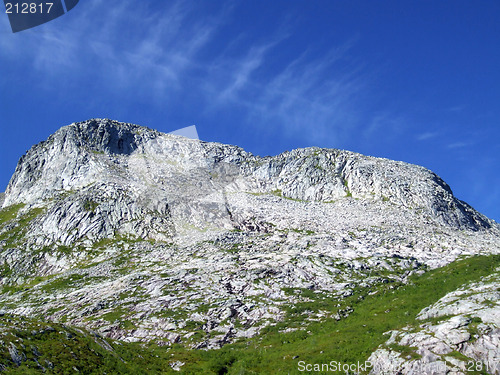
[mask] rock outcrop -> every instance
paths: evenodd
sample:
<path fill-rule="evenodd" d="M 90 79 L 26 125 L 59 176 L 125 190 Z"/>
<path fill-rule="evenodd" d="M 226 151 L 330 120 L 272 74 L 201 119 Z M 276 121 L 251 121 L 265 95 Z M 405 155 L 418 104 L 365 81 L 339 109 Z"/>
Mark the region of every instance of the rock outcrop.
<path fill-rule="evenodd" d="M 421 167 L 401 162 L 365 156 L 347 151 L 312 148 L 295 150 L 272 157 L 259 158 L 237 147 L 197 141 L 162 133 L 143 127 L 106 120 L 91 120 L 61 128 L 47 140 L 35 146 L 22 157 L 7 188 L 3 207 L 18 203 L 30 204 L 57 197 L 62 193 L 85 192 L 123 207 L 114 215 L 131 219 L 143 215 L 147 209 L 160 217 L 166 217 L 169 204 L 224 192 L 241 192 L 262 193 L 277 192 L 285 198 L 316 202 L 327 202 L 347 196 L 371 201 L 384 200 L 406 209 L 418 210 L 441 223 L 460 229 L 486 229 L 492 226 L 492 222 L 455 197 L 447 184 L 435 174 Z M 122 211 L 133 202 L 140 208 Z M 120 228 L 120 223 L 112 222 L 111 227 Z M 84 195 L 77 200 L 86 202 Z"/>
<path fill-rule="evenodd" d="M 286 317 L 286 307 L 318 298 L 342 300 L 358 289 L 386 283 L 406 283 L 410 276 L 451 262 L 464 255 L 500 253 L 500 226 L 455 197 L 447 184 L 433 172 L 418 166 L 339 150 L 314 148 L 298 149 L 275 156 L 259 157 L 234 146 L 202 142 L 114 121 L 95 119 L 63 127 L 45 141 L 33 146 L 20 160 L 5 193 L 1 197 L 0 235 L 1 307 L 12 314 L 40 317 L 93 329 L 109 337 L 126 341 L 155 341 L 164 346 L 179 342 L 194 348 L 217 348 L 241 337 L 251 337 Z M 303 318 L 308 321 L 347 317 L 352 310 L 344 307 L 338 311 L 308 312 Z M 453 343 L 446 339 L 434 343 L 443 350 L 455 350 L 463 337 L 459 322 Z M 476 353 L 497 340 L 494 328 L 482 336 L 485 345 L 462 350 Z M 372 359 L 381 363 L 392 361 L 393 353 L 382 347 Z M 429 337 L 446 328 L 427 327 Z"/>
<path fill-rule="evenodd" d="M 432 306 L 428 307 L 421 311 L 417 318 L 424 322 L 418 326 L 409 326 L 400 331 L 393 331 L 386 333 L 391 336 L 384 345 L 373 353 L 369 359 L 373 367 L 372 374 L 386 373 L 417 374 L 428 373 L 439 374 L 454 373 L 465 374 L 476 371 L 494 374 L 500 374 L 500 311 L 499 274 L 495 273 L 481 282 L 466 286 L 448 294 Z M 404 356 L 397 350 L 391 348 L 391 344 L 396 344 L 407 351 Z"/>

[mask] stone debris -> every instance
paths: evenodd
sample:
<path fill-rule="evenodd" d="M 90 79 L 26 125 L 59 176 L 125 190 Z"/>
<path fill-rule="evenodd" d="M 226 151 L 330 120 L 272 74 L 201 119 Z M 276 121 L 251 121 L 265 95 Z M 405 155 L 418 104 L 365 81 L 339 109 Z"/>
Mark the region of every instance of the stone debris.
<path fill-rule="evenodd" d="M 390 331 L 390 337 L 385 344 L 374 352 L 369 359 L 373 366 L 372 375 L 397 370 L 401 374 L 417 374 L 427 371 L 427 373 L 444 374 L 448 373 L 465 374 L 478 370 L 491 374 L 500 374 L 500 298 L 499 287 L 500 275 L 496 273 L 479 283 L 474 283 L 446 295 L 433 305 L 423 309 L 417 317 L 423 321 L 429 320 L 438 322 L 424 323 L 417 327 L 406 327 L 403 331 Z M 412 355 L 403 356 L 399 351 L 391 348 L 392 343 L 408 348 Z"/>

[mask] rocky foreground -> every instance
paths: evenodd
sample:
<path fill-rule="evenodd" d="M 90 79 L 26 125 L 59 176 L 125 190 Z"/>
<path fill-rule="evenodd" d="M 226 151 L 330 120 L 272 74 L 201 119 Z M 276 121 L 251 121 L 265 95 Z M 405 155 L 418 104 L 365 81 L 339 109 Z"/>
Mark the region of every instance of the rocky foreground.
<path fill-rule="evenodd" d="M 4 195 L 0 195 L 0 252 L 1 284 L 0 307 L 3 312 L 88 329 L 121 342 L 145 342 L 170 347 L 175 343 L 191 349 L 213 349 L 258 336 L 279 325 L 282 333 L 305 330 L 313 322 L 344 320 L 356 309 L 346 302 L 359 294 L 376 294 L 379 288 L 405 286 L 411 278 L 468 256 L 500 253 L 500 226 L 454 196 L 449 186 L 433 172 L 415 165 L 361 155 L 349 151 L 314 148 L 300 149 L 270 157 L 257 157 L 235 146 L 200 142 L 134 125 L 96 119 L 63 127 L 45 141 L 32 147 L 21 159 Z M 498 271 L 487 277 L 451 292 L 417 314 L 422 323 L 387 332 L 387 342 L 372 353 L 373 373 L 381 373 L 396 365 L 404 374 L 418 374 L 423 363 L 442 363 L 445 369 L 467 373 L 467 363 L 482 364 L 487 373 L 498 374 L 500 323 Z M 294 316 L 294 324 L 288 323 L 295 307 L 310 306 Z"/>

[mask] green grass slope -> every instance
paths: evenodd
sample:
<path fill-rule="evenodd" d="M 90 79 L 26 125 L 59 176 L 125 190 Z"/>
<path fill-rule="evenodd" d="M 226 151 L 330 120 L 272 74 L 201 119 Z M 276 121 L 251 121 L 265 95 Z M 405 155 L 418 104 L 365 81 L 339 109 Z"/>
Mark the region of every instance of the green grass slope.
<path fill-rule="evenodd" d="M 320 295 L 301 290 L 291 292 L 306 293 L 310 301 L 289 308 L 287 316 L 283 322 L 267 328 L 258 336 L 251 339 L 244 339 L 217 350 L 192 350 L 177 344 L 172 347 L 114 342 L 91 332 L 62 325 L 7 315 L 0 316 L 0 370 L 6 374 L 72 374 L 76 373 L 85 374 L 161 374 L 178 373 L 171 368 L 176 364 L 182 363 L 180 374 L 303 374 L 309 372 L 299 371 L 299 363 L 329 363 L 333 361 L 345 364 L 352 364 L 365 361 L 375 349 L 388 338 L 382 333 L 410 325 L 417 325 L 416 316 L 421 309 L 434 303 L 448 293 L 465 284 L 481 280 L 485 276 L 495 273 L 500 265 L 500 255 L 485 256 L 476 256 L 456 261 L 444 267 L 411 277 L 408 285 L 382 284 L 375 287 L 356 290 L 354 294 L 341 302 L 324 298 Z M 318 321 L 306 321 L 302 318 L 305 311 L 320 311 L 337 312 L 336 318 L 329 318 Z M 282 332 L 287 328 L 295 329 L 290 332 Z M 336 373 L 319 371 L 314 374 Z"/>

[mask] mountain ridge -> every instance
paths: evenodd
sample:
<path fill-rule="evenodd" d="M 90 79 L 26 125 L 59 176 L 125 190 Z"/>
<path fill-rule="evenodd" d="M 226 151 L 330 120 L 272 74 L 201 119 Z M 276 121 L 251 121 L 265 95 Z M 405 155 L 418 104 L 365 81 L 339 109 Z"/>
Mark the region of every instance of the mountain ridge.
<path fill-rule="evenodd" d="M 316 171 L 313 178 L 304 174 L 297 176 L 311 180 L 299 191 L 296 186 L 274 186 L 281 189 L 285 197 L 296 199 L 319 201 L 339 198 L 346 193 L 365 200 L 369 193 L 392 200 L 397 197 L 402 206 L 423 203 L 410 201 L 420 197 L 404 196 L 404 190 L 411 190 L 410 177 L 405 181 L 403 186 L 384 186 L 382 179 L 390 179 L 391 185 L 396 185 L 396 178 L 401 180 L 402 176 L 391 175 L 391 171 L 380 171 L 376 163 L 387 164 L 383 167 L 396 169 L 396 174 L 403 168 L 411 169 L 415 176 L 422 175 L 437 193 L 434 201 L 427 204 L 434 214 L 443 215 L 442 221 L 476 229 L 492 227 L 492 220 L 480 215 L 467 204 L 454 197 L 450 187 L 436 174 L 422 167 L 402 162 L 392 161 L 388 159 L 371 157 L 348 151 L 332 149 L 304 148 L 285 152 L 275 156 L 259 157 L 251 154 L 238 147 L 192 140 L 197 156 L 206 157 L 206 164 L 200 167 L 210 168 L 217 163 L 230 167 L 229 173 L 239 173 L 235 169 L 239 168 L 243 175 L 260 178 L 261 186 L 266 177 L 278 177 L 281 172 L 296 174 L 301 165 L 295 165 L 296 171 L 286 171 L 289 163 L 304 156 L 318 156 L 318 162 L 314 167 L 320 170 L 326 167 L 334 168 L 334 173 L 323 173 Z M 47 140 L 36 145 L 21 158 L 6 191 L 4 206 L 40 198 L 40 194 L 29 190 L 46 170 L 44 154 L 38 150 L 51 151 L 57 146 L 56 151 L 69 153 L 76 156 L 76 162 L 56 167 L 54 172 L 68 173 L 67 178 L 78 180 L 78 171 L 66 171 L 71 168 L 84 169 L 81 164 L 92 163 L 91 157 L 101 153 L 111 156 L 130 155 L 139 148 L 138 153 L 142 154 L 153 153 L 158 146 L 155 141 L 161 138 L 173 139 L 177 136 L 163 134 L 154 130 L 136 125 L 96 119 L 70 125 L 62 128 Z M 63 178 L 57 180 L 58 174 L 54 173 L 56 187 L 67 191 L 82 184 L 68 182 Z M 268 169 L 258 170 L 254 165 L 267 162 Z M 252 168 L 246 168 L 241 163 L 254 164 Z M 325 185 L 315 190 L 313 185 L 319 183 Z M 86 183 L 96 182 L 89 179 L 79 178 Z M 437 199 L 447 200 L 444 207 Z M 170 152 L 175 152 L 175 142 Z M 327 185 L 335 182 L 336 186 Z M 81 173 L 89 173 L 88 169 Z M 94 180 L 98 180 L 98 176 L 94 176 Z M 320 160 L 323 156 L 327 160 Z M 450 209 L 455 211 L 449 214 Z"/>
<path fill-rule="evenodd" d="M 239 147 L 193 140 L 107 119 L 94 119 L 65 126 L 45 140 L 32 147 L 21 159 L 6 190 L 0 216 L 0 307 L 10 314 L 48 320 L 92 330 L 119 341 L 153 343 L 169 347 L 179 344 L 191 349 L 213 349 L 258 336 L 279 326 L 280 335 L 303 330 L 313 321 L 343 321 L 354 311 L 349 301 L 411 284 L 412 277 L 479 255 L 500 254 L 500 226 L 453 196 L 451 189 L 438 175 L 420 166 L 334 149 L 304 148 L 264 157 L 255 156 Z M 386 346 L 377 358 L 381 361 L 398 361 Z M 496 325 L 495 319 L 487 321 L 488 327 Z"/>

